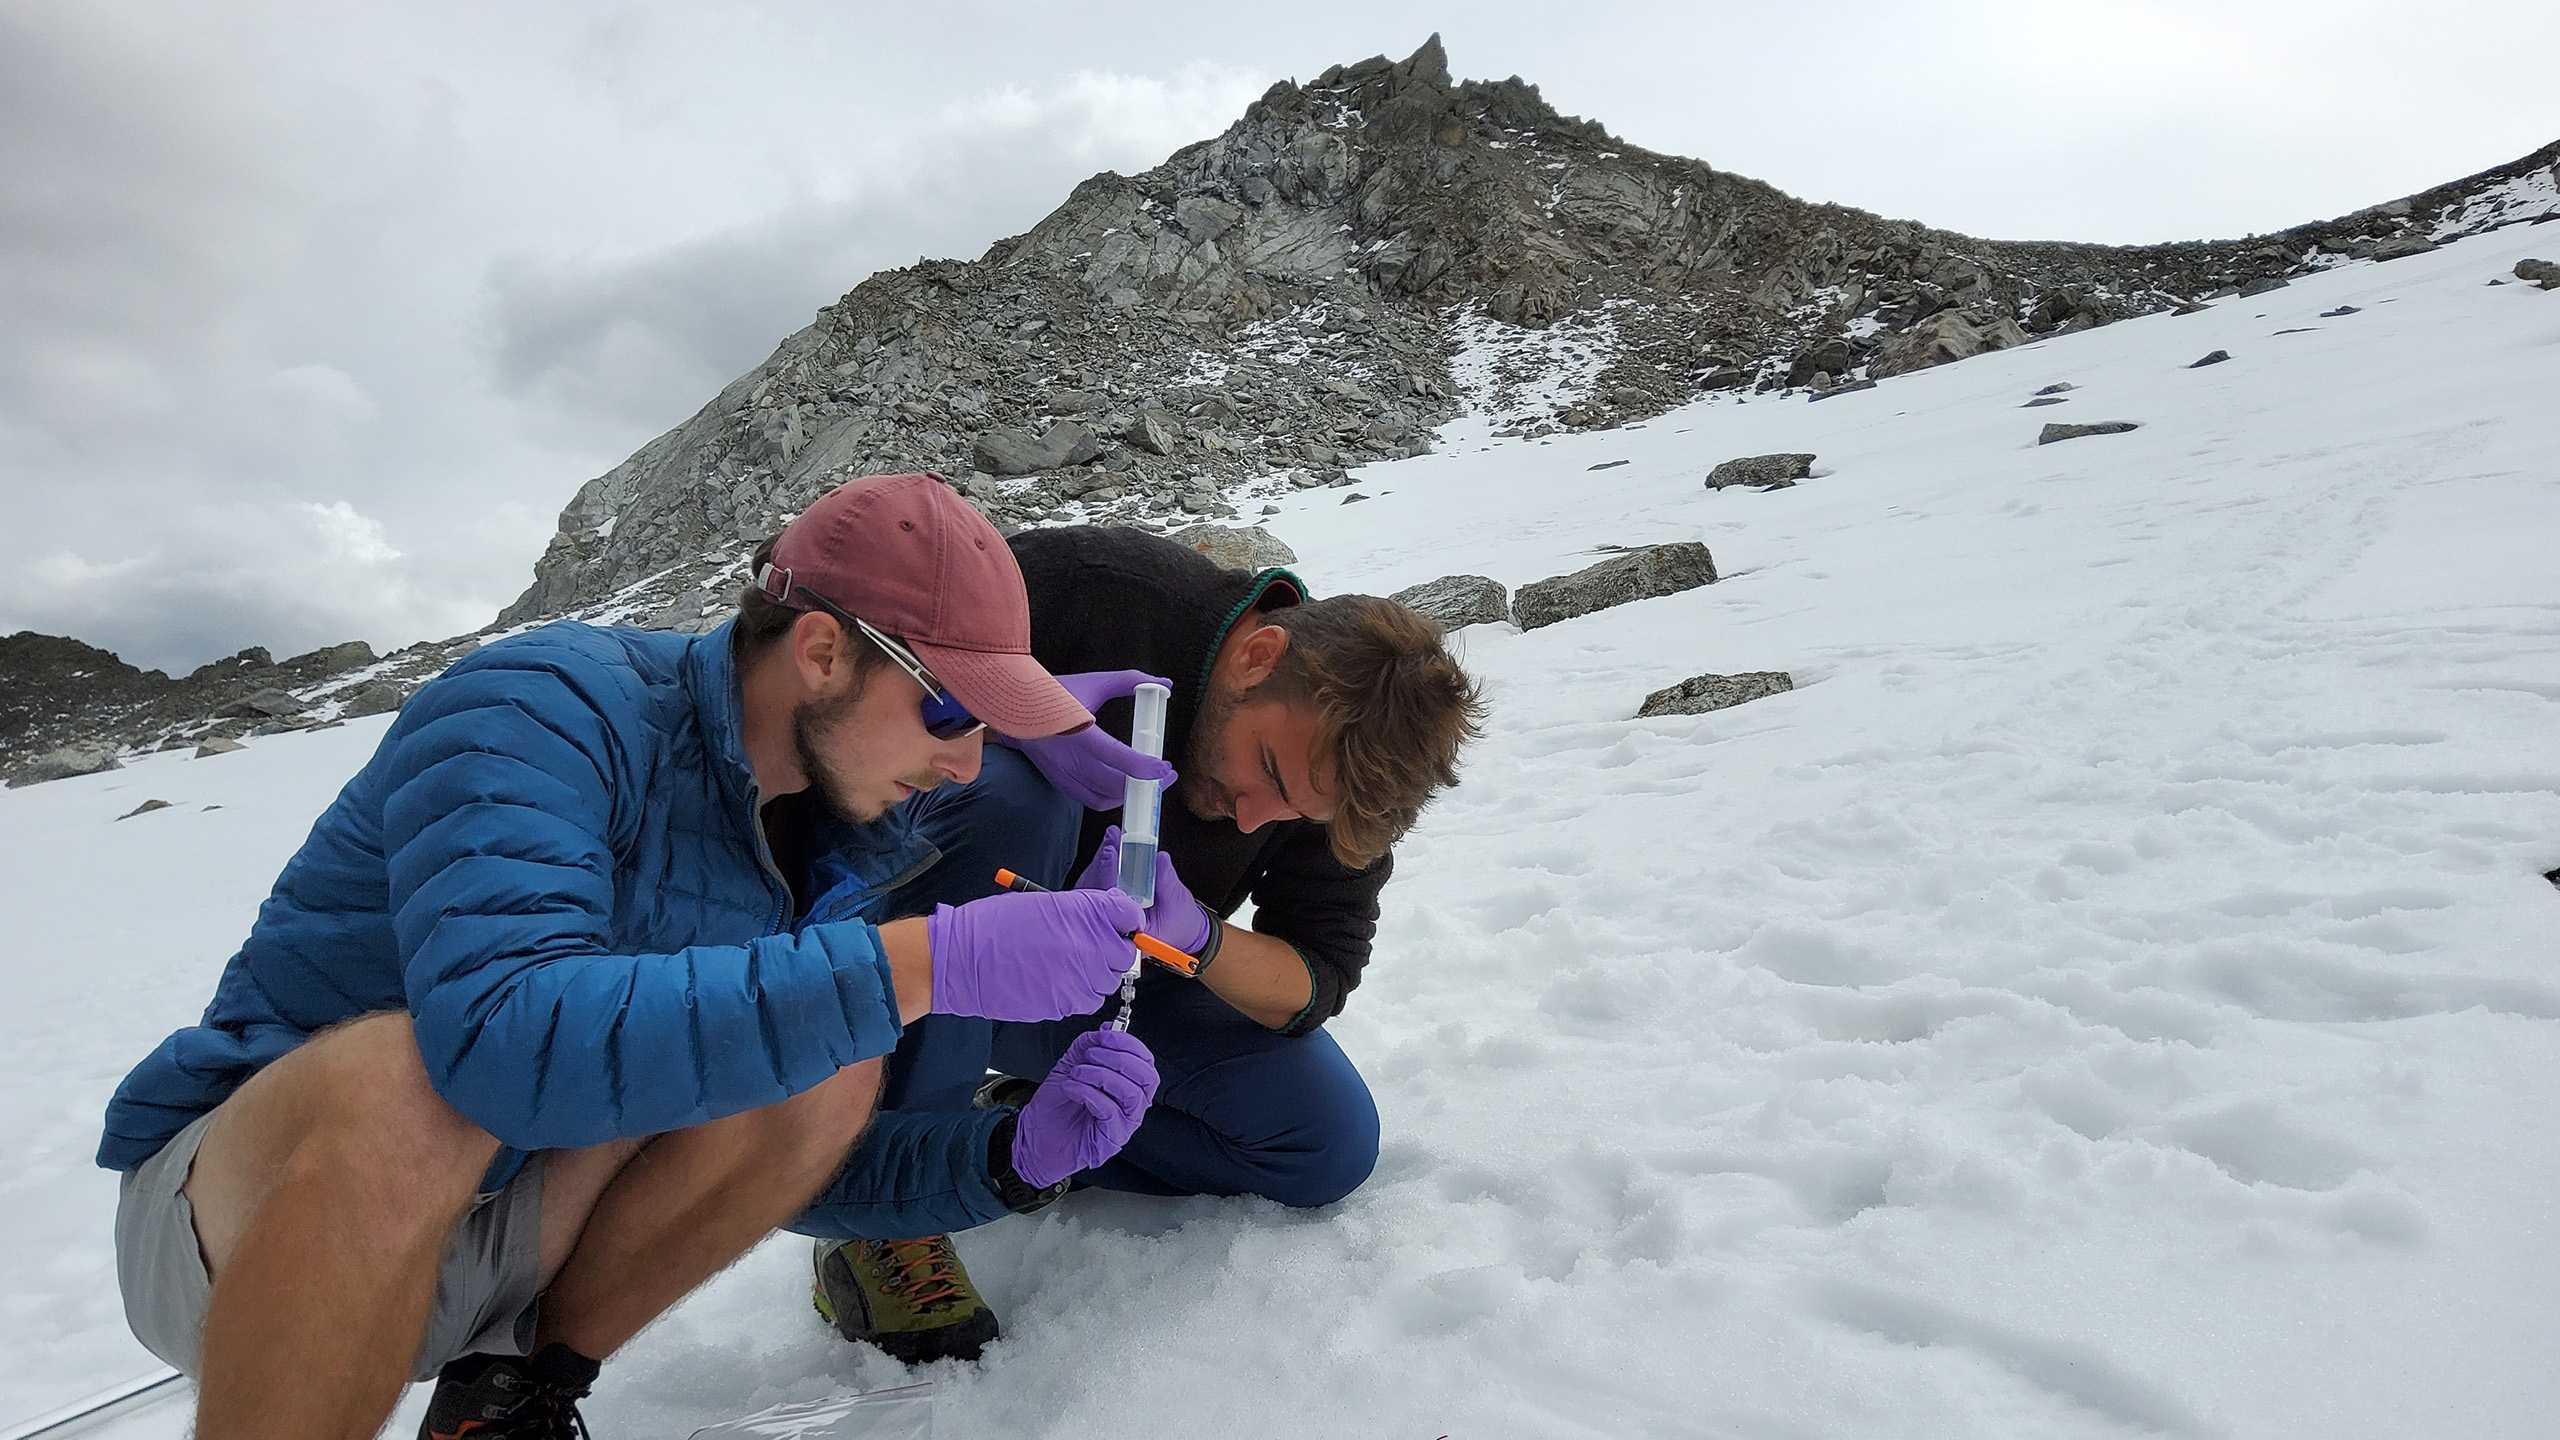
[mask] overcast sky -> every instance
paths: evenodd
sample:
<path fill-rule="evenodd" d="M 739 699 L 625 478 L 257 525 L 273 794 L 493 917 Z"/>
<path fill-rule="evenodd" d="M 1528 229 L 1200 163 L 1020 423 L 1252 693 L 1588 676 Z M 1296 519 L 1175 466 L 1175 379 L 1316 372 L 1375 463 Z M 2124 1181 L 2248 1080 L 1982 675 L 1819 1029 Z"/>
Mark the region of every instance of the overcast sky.
<path fill-rule="evenodd" d="M 0 628 L 75 634 L 140 664 L 181 669 L 255 643 L 285 654 L 356 636 L 384 647 L 476 628 L 517 594 L 574 488 L 680 420 L 871 271 L 929 255 L 969 256 L 1034 222 L 1095 170 L 1138 171 L 1223 128 L 1268 84 L 1381 52 L 1401 57 L 1439 28 L 1458 77 L 1524 76 L 1564 112 L 1598 118 L 1623 138 L 1826 199 L 1987 236 L 2132 242 L 2235 235 L 2333 215 L 2512 159 L 2560 136 L 2560 7 L 2544 2 L 2421 6 L 2360 0 L 1580 4 L 1298 0 L 1286 5 L 409 4 L 0 0 Z"/>

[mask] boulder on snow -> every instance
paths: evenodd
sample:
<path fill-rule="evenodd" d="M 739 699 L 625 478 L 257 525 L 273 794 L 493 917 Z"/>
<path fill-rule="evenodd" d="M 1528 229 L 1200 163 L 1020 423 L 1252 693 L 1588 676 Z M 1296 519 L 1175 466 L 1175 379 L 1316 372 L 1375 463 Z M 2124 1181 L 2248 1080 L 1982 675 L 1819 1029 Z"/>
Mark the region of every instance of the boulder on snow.
<path fill-rule="evenodd" d="M 307 707 L 303 701 L 281 689 L 270 688 L 257 691 L 220 709 L 218 715 L 232 717 L 259 717 L 280 718 L 302 713 Z"/>
<path fill-rule="evenodd" d="M 2023 403 L 2020 408 L 2039 408 L 2069 403 L 2068 397 L 2060 396 L 2037 396 Z"/>
<path fill-rule="evenodd" d="M 1252 571 L 1297 563 L 1295 553 L 1284 543 L 1259 526 L 1231 527 L 1203 523 L 1172 532 L 1170 538 L 1206 556 L 1226 568 Z"/>
<path fill-rule="evenodd" d="M 2546 290 L 2560 289 L 2560 263 L 2541 259 L 2528 258 L 2517 261 L 2511 272 L 2516 278 L 2537 284 L 2539 288 Z"/>
<path fill-rule="evenodd" d="M 2126 433 L 2140 428 L 2140 422 L 2109 421 L 2086 424 L 2047 423 L 2041 430 L 2037 441 L 2040 445 L 2081 437 Z"/>
<path fill-rule="evenodd" d="M 1816 402 L 1855 392 L 1876 388 L 1876 380 L 1863 378 L 1858 380 L 1836 384 L 1828 389 L 1817 391 L 1809 396 L 1809 402 Z"/>
<path fill-rule="evenodd" d="M 1731 674 L 1701 674 L 1649 694 L 1638 710 L 1637 718 L 1685 714 L 1702 714 L 1793 690 L 1794 686 L 1789 672 L 1768 671 Z"/>
<path fill-rule="evenodd" d="M 1511 618 L 1510 597 L 1506 587 L 1487 577 L 1475 575 L 1450 575 L 1397 592 L 1388 598 L 1426 615 L 1451 632 L 1472 624 L 1504 622 Z"/>
<path fill-rule="evenodd" d="M 199 759 L 242 751 L 247 747 L 235 739 L 218 735 L 206 737 L 197 747 L 193 758 Z"/>
<path fill-rule="evenodd" d="M 2363 253 L 2364 257 L 2377 261 L 2388 261 L 2431 252 L 2441 247 L 2438 242 L 2423 236 L 2409 235 L 2383 241 Z"/>
<path fill-rule="evenodd" d="M 2039 397 L 2051 396 L 2066 393 L 2078 388 L 2073 382 L 2056 382 L 2039 388 L 2033 393 Z"/>
<path fill-rule="evenodd" d="M 7 788 L 13 789 L 54 780 L 121 769 L 114 749 L 98 744 L 74 744 L 53 749 L 26 762 L 6 781 Z"/>
<path fill-rule="evenodd" d="M 160 810 L 171 808 L 171 802 L 154 798 L 146 800 L 134 809 L 116 818 L 119 821 Z"/>
<path fill-rule="evenodd" d="M 343 719 L 363 718 L 397 711 L 404 705 L 410 691 L 397 681 L 379 679 L 357 688 L 345 697 L 340 714 Z"/>
<path fill-rule="evenodd" d="M 1730 459 L 1714 467 L 1706 478 L 1705 487 L 1718 490 L 1739 484 L 1759 488 L 1783 488 L 1809 476 L 1812 463 L 1816 457 L 1812 452 L 1792 452 Z"/>
<path fill-rule="evenodd" d="M 2361 313 L 2360 308 L 2346 303 L 2329 310 L 2319 312 L 2319 318 L 2338 318 Z"/>
<path fill-rule="evenodd" d="M 356 640 L 322 648 L 294 657 L 284 662 L 286 666 L 307 672 L 330 673 L 355 666 L 373 663 L 378 658 L 368 642 Z"/>
<path fill-rule="evenodd" d="M 2217 349 L 2190 363 L 2187 368 L 2202 368 L 2228 361 L 2231 357 L 2227 350 Z"/>
<path fill-rule="evenodd" d="M 1543 579 L 1520 589 L 1513 603 L 1513 618 L 1525 631 L 1639 600 L 1673 594 L 1716 583 L 1718 577 L 1708 547 L 1693 541 L 1646 546 L 1567 574 Z"/>

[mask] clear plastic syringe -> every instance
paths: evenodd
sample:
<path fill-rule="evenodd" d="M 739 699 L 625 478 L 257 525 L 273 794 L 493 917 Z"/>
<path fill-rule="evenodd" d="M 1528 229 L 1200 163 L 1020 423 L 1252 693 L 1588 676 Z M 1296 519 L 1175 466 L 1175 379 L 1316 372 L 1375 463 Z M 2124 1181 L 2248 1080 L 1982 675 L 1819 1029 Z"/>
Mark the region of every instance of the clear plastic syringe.
<path fill-rule="evenodd" d="M 1156 781 L 1130 777 L 1125 780 L 1116 887 L 1144 907 L 1152 904 L 1155 896 L 1156 861 L 1159 850 L 1160 785 Z M 1166 686 L 1144 682 L 1135 689 L 1131 747 L 1151 757 L 1162 757 L 1170 691 Z M 1142 957 L 1136 951 L 1120 985 L 1119 1007 L 1110 1024 L 1114 1030 L 1127 1031 L 1131 1019 Z"/>

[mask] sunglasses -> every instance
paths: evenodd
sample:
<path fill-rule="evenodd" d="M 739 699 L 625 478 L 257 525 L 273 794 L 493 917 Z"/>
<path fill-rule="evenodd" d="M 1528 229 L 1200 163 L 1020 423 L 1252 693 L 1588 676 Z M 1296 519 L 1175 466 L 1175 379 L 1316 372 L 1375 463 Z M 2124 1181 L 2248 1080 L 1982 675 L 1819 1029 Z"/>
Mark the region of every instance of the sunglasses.
<path fill-rule="evenodd" d="M 937 740 L 960 740 L 985 728 L 984 722 L 976 718 L 904 644 L 812 591 L 796 586 L 791 572 L 768 562 L 756 575 L 756 586 L 777 603 L 804 609 L 813 607 L 829 614 L 873 643 L 925 691 L 925 697 L 920 704 L 920 717 L 927 732 Z"/>

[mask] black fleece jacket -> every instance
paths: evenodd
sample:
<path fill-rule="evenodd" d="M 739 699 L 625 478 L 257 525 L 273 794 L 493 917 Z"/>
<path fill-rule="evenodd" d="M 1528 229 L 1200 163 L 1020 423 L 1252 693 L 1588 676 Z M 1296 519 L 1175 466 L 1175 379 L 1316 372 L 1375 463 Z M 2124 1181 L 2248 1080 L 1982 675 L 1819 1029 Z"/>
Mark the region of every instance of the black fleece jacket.
<path fill-rule="evenodd" d="M 1184 761 L 1212 661 L 1232 627 L 1248 613 L 1299 603 L 1305 587 L 1285 569 L 1230 571 L 1176 541 L 1125 528 L 1067 527 L 1022 531 L 1009 540 L 1025 579 L 1030 603 L 1033 655 L 1054 673 L 1137 668 L 1170 679 L 1173 689 L 1167 720 L 1166 755 L 1179 767 Z M 1249 897 L 1256 906 L 1251 928 L 1289 943 L 1306 962 L 1314 986 L 1311 1001 L 1283 1030 L 1303 1035 L 1339 1013 L 1368 960 L 1379 914 L 1378 896 L 1392 871 L 1392 855 L 1362 869 L 1351 869 L 1334 858 L 1325 825 L 1307 820 L 1273 822 L 1248 835 L 1227 819 L 1201 819 L 1168 795 L 1160 824 L 1161 847 L 1192 894 L 1221 916 L 1232 915 Z M 1093 855 L 1113 815 L 1088 814 L 1079 848 L 1078 869 Z M 1125 741 L 1133 706 L 1119 700 L 1103 707 L 1097 722 Z"/>

